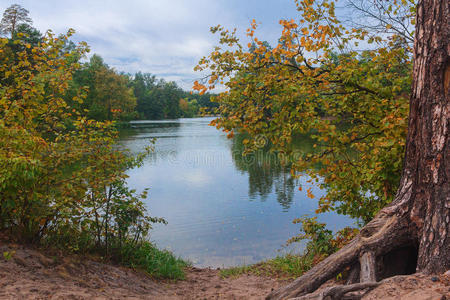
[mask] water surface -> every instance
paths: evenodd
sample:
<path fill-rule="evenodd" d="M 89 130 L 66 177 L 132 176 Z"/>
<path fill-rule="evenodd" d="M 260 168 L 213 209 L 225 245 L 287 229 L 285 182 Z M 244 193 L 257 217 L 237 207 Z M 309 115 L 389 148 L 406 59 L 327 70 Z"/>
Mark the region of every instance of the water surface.
<path fill-rule="evenodd" d="M 196 118 L 136 123 L 136 128 L 123 132 L 121 140 L 124 146 L 137 153 L 149 144 L 149 139 L 156 138 L 155 149 L 143 166 L 129 171 L 129 185 L 139 191 L 149 187 L 149 197 L 146 201 L 151 216 L 163 217 L 168 221 L 168 225 L 155 225 L 149 236 L 159 247 L 169 249 L 177 255 L 190 260 L 196 266 L 220 267 L 254 263 L 267 258 L 275 257 L 287 240 L 299 232 L 299 225 L 292 224 L 292 220 L 306 214 L 313 215 L 317 205 L 317 199 L 324 193 L 318 187 L 307 183 L 308 177 L 304 176 L 299 179 L 291 178 L 289 171 L 276 162 L 270 154 L 263 151 L 252 156 L 242 157 L 242 138 L 227 139 L 225 134 L 208 125 L 212 118 Z M 333 213 L 319 215 L 319 220 L 327 223 L 330 229 L 337 230 L 353 223 L 347 218 Z M 306 138 L 297 142 L 301 148 L 308 150 L 311 146 Z M 308 187 L 312 188 L 315 199 L 308 198 L 305 191 Z M 299 245 L 282 251 L 300 251 L 303 246 Z M 301 184 L 303 191 L 297 190 Z"/>

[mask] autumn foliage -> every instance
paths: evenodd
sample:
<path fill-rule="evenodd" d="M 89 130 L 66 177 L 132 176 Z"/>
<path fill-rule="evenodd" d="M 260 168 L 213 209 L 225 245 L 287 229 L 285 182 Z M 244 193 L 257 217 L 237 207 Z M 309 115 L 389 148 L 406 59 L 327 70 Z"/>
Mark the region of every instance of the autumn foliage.
<path fill-rule="evenodd" d="M 315 141 L 315 153 L 305 154 L 291 161 L 295 175 L 308 174 L 328 192 L 320 201 L 318 211 L 323 212 L 332 210 L 358 218 L 365 222 L 369 221 L 376 212 L 392 200 L 400 179 L 407 127 L 408 99 L 411 81 L 410 75 L 412 66 L 410 42 L 411 33 L 394 23 L 384 22 L 382 32 L 341 22 L 335 12 L 335 2 L 327 0 L 321 1 L 304 0 L 296 2 L 300 20 L 281 20 L 282 31 L 277 44 L 273 46 L 257 37 L 257 23 L 254 19 L 246 33 L 249 43 L 243 46 L 235 31 L 229 31 L 219 25 L 210 29 L 220 37 L 220 43 L 210 55 L 201 59 L 196 70 L 210 70 L 209 78 L 203 83 L 196 82 L 193 88 L 201 92 L 223 84 L 227 89 L 214 99 L 221 105 L 218 111 L 220 117 L 211 124 L 226 131 L 246 132 L 254 137 L 263 135 L 269 140 L 275 150 L 285 155 L 293 152 L 292 142 L 301 134 L 309 134 Z M 383 6 L 387 15 L 400 15 L 408 24 L 414 16 L 413 2 L 395 1 L 389 6 Z M 255 143 L 249 142 L 247 146 L 251 150 Z"/>
<path fill-rule="evenodd" d="M 143 242 L 152 222 L 166 222 L 159 218 L 149 217 L 141 199 L 146 197 L 146 192 L 137 194 L 126 186 L 126 169 L 139 165 L 150 149 L 137 156 L 133 156 L 115 146 L 117 133 L 112 122 L 99 122 L 83 117 L 84 112 L 76 109 L 76 103 L 82 103 L 86 95 L 82 88 L 71 99 L 72 106 L 65 99 L 75 71 L 80 67 L 79 60 L 88 50 L 87 45 L 82 43 L 70 51 L 64 51 L 64 46 L 74 31 L 70 30 L 67 36 L 56 37 L 49 31 L 38 45 L 31 45 L 21 39 L 14 40 L 5 38 L 0 41 L 0 230 L 8 233 L 11 238 L 21 242 L 46 244 L 74 251 L 98 251 L 103 254 L 120 260 L 126 247 L 133 249 Z"/>

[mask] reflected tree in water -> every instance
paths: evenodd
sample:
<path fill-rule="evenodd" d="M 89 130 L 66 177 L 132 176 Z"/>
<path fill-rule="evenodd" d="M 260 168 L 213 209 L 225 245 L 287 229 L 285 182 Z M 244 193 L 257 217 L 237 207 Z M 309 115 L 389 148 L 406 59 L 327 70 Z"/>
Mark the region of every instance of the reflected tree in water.
<path fill-rule="evenodd" d="M 306 154 L 314 152 L 313 142 L 309 136 L 299 136 L 294 139 L 288 154 L 271 151 L 270 145 L 264 145 L 260 147 L 255 151 L 245 154 L 245 146 L 243 140 L 250 138 L 243 134 L 238 134 L 234 136 L 231 144 L 233 161 L 237 169 L 243 173 L 248 173 L 249 181 L 249 195 L 252 200 L 258 197 L 264 202 L 270 193 L 274 190 L 277 196 L 277 200 L 282 207 L 284 211 L 288 211 L 292 204 L 294 195 L 295 188 L 299 187 L 300 183 L 298 179 L 291 175 L 291 164 Z"/>
<path fill-rule="evenodd" d="M 294 193 L 294 189 L 298 184 L 297 180 L 291 176 L 289 172 L 284 171 L 280 176 L 275 179 L 274 183 L 275 187 L 275 191 L 277 195 L 277 200 L 283 208 L 284 211 L 287 211 L 290 207 L 293 199 Z"/>
<path fill-rule="evenodd" d="M 249 193 L 250 199 L 255 199 L 259 197 L 261 201 L 265 201 L 270 193 L 274 190 L 277 196 L 277 200 L 286 212 L 289 209 L 293 201 L 294 189 L 297 184 L 297 180 L 292 177 L 289 170 L 289 166 L 282 161 L 276 152 L 271 152 L 269 146 L 262 147 L 252 153 L 244 154 L 245 147 L 243 143 L 244 135 L 236 135 L 233 139 L 231 144 L 233 161 L 237 169 L 243 173 L 248 173 L 249 183 Z"/>

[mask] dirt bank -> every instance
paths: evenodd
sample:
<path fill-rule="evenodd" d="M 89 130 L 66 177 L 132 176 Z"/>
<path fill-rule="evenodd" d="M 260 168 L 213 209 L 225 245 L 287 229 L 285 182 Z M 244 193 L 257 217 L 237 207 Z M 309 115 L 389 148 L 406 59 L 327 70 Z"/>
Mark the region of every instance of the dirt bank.
<path fill-rule="evenodd" d="M 274 279 L 245 275 L 235 279 L 220 279 L 219 270 L 191 268 L 187 270 L 187 279 L 176 283 L 165 281 L 156 281 L 143 274 L 123 267 L 113 266 L 77 257 L 59 258 L 53 258 L 35 250 L 25 248 L 18 245 L 0 245 L 0 299 L 262 299 L 271 289 L 279 286 L 280 282 Z M 3 258 L 3 252 L 16 252 L 8 259 Z"/>
<path fill-rule="evenodd" d="M 263 299 L 271 289 L 287 283 L 276 279 L 249 275 L 245 275 L 232 279 L 220 279 L 219 270 L 191 268 L 187 270 L 187 279 L 176 283 L 165 281 L 156 281 L 143 274 L 121 267 L 113 266 L 77 257 L 71 257 L 61 258 L 44 255 L 40 252 L 17 245 L 3 244 L 0 249 L 0 299 Z M 399 276 L 388 279 L 379 287 L 366 295 L 363 299 L 367 300 L 380 299 L 400 300 L 405 299 L 435 300 L 450 299 L 450 276 L 443 275 L 434 277 L 417 274 L 409 276 Z M 11 257 L 4 258 L 2 253 L 15 251 Z"/>

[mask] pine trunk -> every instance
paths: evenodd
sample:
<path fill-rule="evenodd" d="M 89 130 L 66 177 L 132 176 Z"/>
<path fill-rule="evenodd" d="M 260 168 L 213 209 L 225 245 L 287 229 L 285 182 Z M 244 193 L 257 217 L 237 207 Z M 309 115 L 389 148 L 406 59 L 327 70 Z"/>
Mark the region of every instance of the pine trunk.
<path fill-rule="evenodd" d="M 413 207 L 410 217 L 418 229 L 419 247 L 417 270 L 429 273 L 441 272 L 450 268 L 450 219 L 450 187 L 449 183 L 450 175 L 449 147 L 448 138 L 450 103 L 450 17 L 449 0 L 424 0 L 419 3 L 417 9 L 416 35 L 414 49 L 414 63 L 412 93 L 410 103 L 410 112 L 404 173 L 404 183 L 411 184 L 411 200 Z"/>

